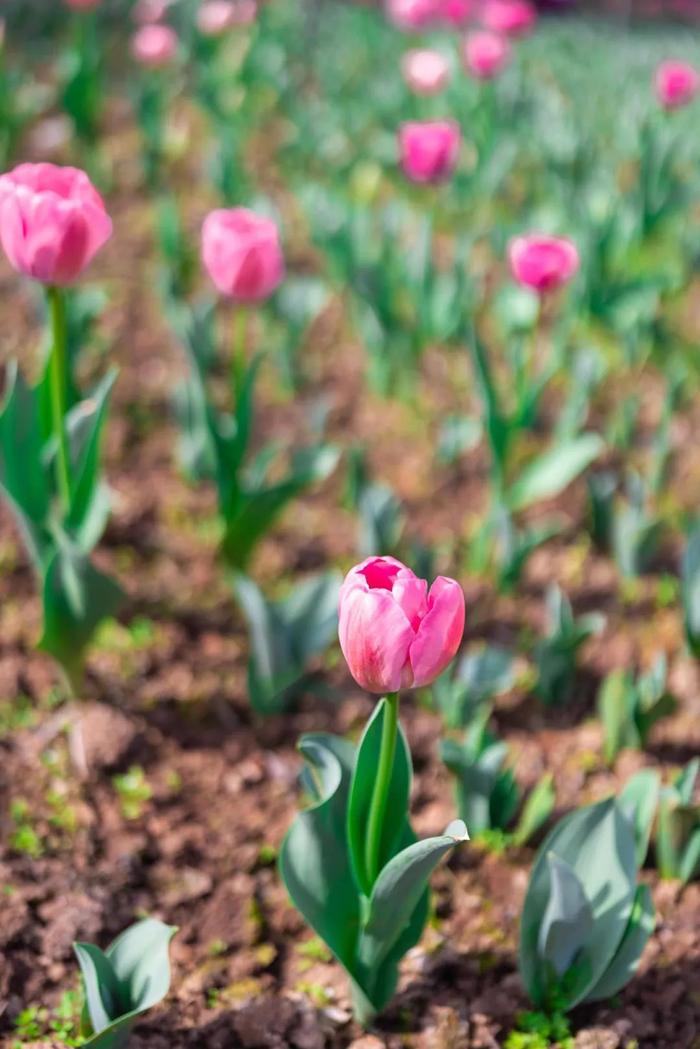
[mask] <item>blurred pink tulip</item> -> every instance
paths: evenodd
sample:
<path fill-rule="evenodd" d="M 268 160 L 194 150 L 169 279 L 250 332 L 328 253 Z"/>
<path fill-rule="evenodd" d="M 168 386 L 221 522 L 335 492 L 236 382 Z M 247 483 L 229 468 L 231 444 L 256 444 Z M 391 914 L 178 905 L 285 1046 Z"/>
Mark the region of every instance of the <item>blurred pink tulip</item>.
<path fill-rule="evenodd" d="M 201 34 L 208 37 L 217 37 L 236 24 L 236 5 L 230 0 L 205 0 L 198 9 L 196 19 L 198 29 Z"/>
<path fill-rule="evenodd" d="M 389 19 L 399 29 L 411 32 L 419 31 L 427 28 L 437 18 L 437 0 L 386 0 L 386 12 Z"/>
<path fill-rule="evenodd" d="M 437 13 L 440 20 L 449 26 L 456 28 L 463 28 L 471 19 L 474 14 L 475 7 L 474 0 L 438 0 L 438 6 Z"/>
<path fill-rule="evenodd" d="M 405 174 L 410 180 L 420 183 L 431 183 L 446 180 L 453 173 L 458 159 L 461 137 L 459 126 L 454 121 L 406 122 L 399 128 L 399 148 L 401 164 Z"/>
<path fill-rule="evenodd" d="M 509 244 L 508 253 L 511 270 L 515 279 L 521 284 L 531 288 L 540 294 L 555 290 L 569 282 L 579 270 L 579 256 L 576 246 L 566 238 L 535 234 L 514 238 Z"/>
<path fill-rule="evenodd" d="M 112 224 L 101 198 L 83 170 L 46 163 L 20 165 L 10 172 L 0 176 L 0 242 L 11 264 L 18 272 L 48 285 L 65 286 L 75 281 L 112 234 Z"/>
<path fill-rule="evenodd" d="M 680 108 L 692 101 L 700 89 L 700 73 L 691 65 L 681 61 L 668 60 L 661 63 L 655 72 L 655 86 L 657 95 L 662 105 L 668 109 Z"/>
<path fill-rule="evenodd" d="M 505 37 L 489 31 L 477 31 L 468 35 L 464 43 L 463 52 L 464 63 L 469 73 L 476 78 L 484 80 L 493 79 L 506 67 L 511 57 L 511 46 Z"/>
<path fill-rule="evenodd" d="M 533 5 L 525 0 L 487 0 L 481 14 L 481 21 L 490 30 L 497 33 L 503 33 L 510 36 L 522 36 L 533 30 L 537 20 L 537 13 Z"/>
<path fill-rule="evenodd" d="M 251 304 L 264 300 L 272 294 L 284 278 L 285 266 L 277 226 L 272 220 L 244 208 L 214 210 L 206 217 L 202 230 L 201 256 L 203 264 L 215 286 L 221 294 L 241 304 Z"/>
<path fill-rule="evenodd" d="M 256 0 L 236 0 L 233 19 L 235 24 L 240 26 L 253 24 L 257 16 L 257 5 Z"/>
<path fill-rule="evenodd" d="M 450 77 L 450 67 L 446 58 L 438 51 L 425 49 L 408 51 L 402 58 L 402 73 L 407 84 L 417 95 L 434 95 L 440 93 L 448 84 Z"/>
<path fill-rule="evenodd" d="M 178 38 L 174 29 L 170 26 L 157 24 L 147 24 L 138 29 L 131 39 L 131 52 L 136 61 L 148 68 L 158 69 L 166 66 L 171 63 L 177 53 L 178 45 Z"/>
<path fill-rule="evenodd" d="M 146 25 L 162 21 L 166 16 L 174 0 L 139 0 L 133 9 L 132 17 L 139 25 Z"/>
<path fill-rule="evenodd" d="M 361 687 L 371 692 L 382 694 L 405 688 L 426 686 L 442 673 L 454 657 L 462 640 L 465 620 L 465 601 L 462 589 L 454 579 L 439 576 L 428 592 L 428 584 L 393 557 L 373 557 L 354 567 L 345 578 L 339 596 L 339 636 L 341 648 L 353 677 Z"/>

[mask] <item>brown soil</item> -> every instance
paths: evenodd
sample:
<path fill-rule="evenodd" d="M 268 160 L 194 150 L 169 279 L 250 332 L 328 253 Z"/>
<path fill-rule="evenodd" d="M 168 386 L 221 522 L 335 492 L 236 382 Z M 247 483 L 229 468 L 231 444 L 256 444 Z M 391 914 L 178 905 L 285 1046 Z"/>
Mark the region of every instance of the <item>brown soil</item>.
<path fill-rule="evenodd" d="M 151 291 L 154 268 L 148 207 L 135 192 L 135 172 L 121 163 L 110 205 L 117 234 L 94 271 L 111 296 L 102 327 L 108 352 L 85 362 L 85 383 L 113 359 L 120 367 L 107 448 L 107 473 L 114 492 L 114 514 L 99 555 L 129 592 L 121 626 L 106 631 L 91 658 L 85 698 L 72 733 L 61 731 L 67 708 L 55 708 L 57 677 L 51 662 L 33 650 L 41 619 L 32 574 L 8 513 L 0 509 L 0 697 L 3 721 L 24 702 L 27 724 L 7 724 L 0 739 L 0 1044 L 12 1046 L 14 1019 L 30 1003 L 51 1007 L 78 981 L 71 941 L 84 938 L 104 945 L 140 914 L 149 913 L 181 928 L 172 946 L 173 982 L 169 998 L 134 1029 L 133 1049 L 252 1049 L 401 1046 L 460 1049 L 497 1048 L 527 1003 L 516 971 L 517 926 L 532 850 L 493 855 L 467 845 L 434 878 L 435 918 L 421 944 L 404 962 L 399 995 L 368 1036 L 352 1024 L 343 974 L 311 945 L 312 936 L 288 902 L 274 868 L 274 854 L 297 808 L 298 736 L 309 729 L 358 734 L 371 708 L 334 656 L 322 670 L 337 700 L 307 696 L 296 713 L 263 721 L 253 718 L 245 696 L 246 633 L 217 560 L 214 493 L 188 487 L 177 472 L 168 398 L 183 361 Z M 624 597 L 615 568 L 581 539 L 584 492 L 580 485 L 555 506 L 568 522 L 567 532 L 532 559 L 517 596 L 496 597 L 489 583 L 466 574 L 457 560 L 443 565 L 463 583 L 468 601 L 467 645 L 485 639 L 515 644 L 543 627 L 543 589 L 555 578 L 570 594 L 577 611 L 599 608 L 609 616 L 605 633 L 584 649 L 578 694 L 565 709 L 546 711 L 520 688 L 498 705 L 496 725 L 513 749 L 519 781 L 528 787 L 547 769 L 554 774 L 560 811 L 611 792 L 643 763 L 671 770 L 700 748 L 700 695 L 697 665 L 684 655 L 679 609 L 659 607 L 654 574 Z M 297 403 L 280 399 L 271 365 L 261 390 L 260 439 L 298 440 L 306 434 L 307 407 L 321 394 L 331 403 L 330 434 L 340 442 L 366 442 L 376 476 L 390 482 L 407 504 L 410 534 L 437 545 L 455 535 L 467 539 L 471 523 L 486 501 L 484 457 L 475 451 L 459 467 L 436 469 L 432 454 L 440 417 L 473 401 L 466 355 L 431 353 L 426 359 L 418 414 L 408 405 L 380 403 L 365 391 L 362 353 L 348 333 L 337 301 L 317 325 L 306 356 L 311 380 Z M 700 887 L 663 884 L 648 870 L 660 919 L 638 975 L 615 1002 L 576 1011 L 577 1049 L 691 1049 L 700 1045 Z M 668 652 L 680 711 L 657 728 L 646 754 L 624 753 L 612 772 L 605 767 L 592 705 L 599 677 L 615 665 L 649 662 L 659 648 Z M 253 575 L 267 587 L 280 577 L 355 560 L 356 523 L 340 506 L 340 477 L 297 503 L 256 555 Z M 441 720 L 408 697 L 401 709 L 417 768 L 411 810 L 419 834 L 440 832 L 453 815 L 450 784 L 436 757 Z M 2 267 L 0 354 L 35 368 L 38 329 L 27 286 Z M 678 509 L 697 500 L 697 465 L 692 446 L 698 420 L 686 413 L 676 425 L 673 495 Z M 133 819 L 125 816 L 113 778 L 133 766 L 141 767 L 151 793 Z M 33 857 L 13 846 L 10 806 L 22 799 L 42 852 Z M 650 431 L 658 415 L 658 385 L 650 375 L 647 394 Z M 81 782 L 71 759 L 81 741 L 89 773 Z M 136 641 L 125 627 L 135 616 L 149 621 Z M 195 201 L 190 218 L 194 232 L 208 202 Z"/>

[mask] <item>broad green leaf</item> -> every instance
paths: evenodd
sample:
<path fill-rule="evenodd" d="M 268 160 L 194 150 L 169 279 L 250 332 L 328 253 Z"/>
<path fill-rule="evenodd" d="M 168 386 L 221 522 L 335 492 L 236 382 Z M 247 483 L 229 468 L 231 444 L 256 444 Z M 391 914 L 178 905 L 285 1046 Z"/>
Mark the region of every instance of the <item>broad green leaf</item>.
<path fill-rule="evenodd" d="M 511 486 L 507 494 L 508 505 L 512 511 L 522 510 L 540 501 L 554 497 L 562 491 L 600 455 L 604 447 L 603 441 L 597 434 L 587 433 L 561 444 L 544 453 L 524 468 L 520 476 Z"/>
<path fill-rule="evenodd" d="M 346 842 L 347 801 L 355 755 L 353 746 L 341 738 L 325 734 L 305 735 L 298 745 L 308 765 L 302 780 L 312 799 L 312 806 L 297 815 L 281 846 L 279 861 L 279 870 L 291 900 L 310 926 L 321 938 L 352 976 L 360 921 L 359 900 L 351 869 Z"/>
<path fill-rule="evenodd" d="M 590 934 L 571 973 L 567 975 L 566 1008 L 571 1008 L 586 997 L 588 991 L 598 982 L 617 951 L 631 914 L 636 888 L 635 842 L 631 826 L 619 809 L 616 800 L 612 798 L 575 811 L 562 819 L 544 840 L 535 860 L 522 913 L 519 957 L 521 973 L 528 993 L 536 1005 L 546 1007 L 551 991 L 547 974 L 540 963 L 538 951 L 539 932 L 551 892 L 551 883 L 548 856 L 552 852 L 573 869 L 591 906 L 594 920 Z"/>
<path fill-rule="evenodd" d="M 115 1020 L 131 1010 L 130 1001 L 122 998 L 120 984 L 109 959 L 97 946 L 87 943 L 74 943 L 74 950 L 78 960 L 83 978 L 85 994 L 85 1003 L 92 1031 L 98 1033 L 105 1029 Z"/>
<path fill-rule="evenodd" d="M 620 750 L 626 747 L 639 747 L 641 743 L 635 722 L 635 684 L 629 672 L 620 668 L 609 673 L 602 683 L 598 699 L 598 710 L 604 732 L 604 754 L 607 762 L 612 763 Z"/>
<path fill-rule="evenodd" d="M 700 528 L 696 528 L 688 537 L 682 559 L 681 568 L 681 589 L 684 613 L 685 632 L 689 647 L 695 656 L 700 656 Z"/>
<path fill-rule="evenodd" d="M 367 724 L 357 749 L 347 809 L 347 843 L 357 890 L 368 897 L 372 890 L 372 880 L 366 868 L 366 834 L 380 753 L 383 721 L 387 702 L 383 697 L 377 704 Z M 390 782 L 379 851 L 379 870 L 383 868 L 401 846 L 407 827 L 407 815 L 412 771 L 410 752 L 401 726 L 399 726 L 392 775 Z"/>
<path fill-rule="evenodd" d="M 44 617 L 43 632 L 39 647 L 53 655 L 62 665 L 75 687 L 80 684 L 84 653 L 99 623 L 116 612 L 123 598 L 122 591 L 115 582 L 94 567 L 87 556 L 69 543 L 64 536 L 46 567 L 43 582 L 43 601 Z"/>
<path fill-rule="evenodd" d="M 362 966 L 370 973 L 374 972 L 387 956 L 410 920 L 411 915 L 425 891 L 428 879 L 442 857 L 456 845 L 469 839 L 466 825 L 460 820 L 456 820 L 447 827 L 444 835 L 416 842 L 395 855 L 381 871 L 373 888 L 369 904 L 368 919 L 362 930 L 358 946 L 358 957 Z"/>
<path fill-rule="evenodd" d="M 636 857 L 638 866 L 642 867 L 647 855 L 653 822 L 656 814 L 660 790 L 660 775 L 655 769 L 642 769 L 631 777 L 618 797 L 618 803 L 623 813 L 628 819 L 633 827 L 636 845 Z"/>
<path fill-rule="evenodd" d="M 551 852 L 547 856 L 550 888 L 548 901 L 543 915 L 538 938 L 538 953 L 544 964 L 552 967 L 557 980 L 561 981 L 574 962 L 579 952 L 585 946 L 592 931 L 594 918 L 582 885 L 576 873 L 565 860 Z"/>
<path fill-rule="evenodd" d="M 556 795 L 551 774 L 545 774 L 537 783 L 526 799 L 519 819 L 513 834 L 513 842 L 517 845 L 525 845 L 547 821 L 552 813 L 556 802 Z"/>
<path fill-rule="evenodd" d="M 107 415 L 110 394 L 117 375 L 116 370 L 111 370 L 90 398 L 81 402 L 73 408 L 67 420 L 72 463 L 72 485 L 70 510 L 64 526 L 67 530 L 82 537 L 81 548 L 88 553 L 97 542 L 106 521 L 109 503 L 104 493 L 100 494 L 100 452 L 102 432 Z"/>
<path fill-rule="evenodd" d="M 155 919 L 147 918 L 132 925 L 111 943 L 105 953 L 111 964 L 119 984 L 122 999 L 127 999 L 131 1012 L 142 1012 L 156 1004 L 167 994 L 170 984 L 169 943 L 178 930 Z"/>
<path fill-rule="evenodd" d="M 608 1000 L 618 993 L 629 981 L 636 971 L 644 948 L 655 928 L 655 910 L 650 889 L 645 885 L 640 885 L 637 890 L 633 908 L 629 923 L 619 947 L 610 965 L 596 985 L 587 993 L 586 1001 Z"/>

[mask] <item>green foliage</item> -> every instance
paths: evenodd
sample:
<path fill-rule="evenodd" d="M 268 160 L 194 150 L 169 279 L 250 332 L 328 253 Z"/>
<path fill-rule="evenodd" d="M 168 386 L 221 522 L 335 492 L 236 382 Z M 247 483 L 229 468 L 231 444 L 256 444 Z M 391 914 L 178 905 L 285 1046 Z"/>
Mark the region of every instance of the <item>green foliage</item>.
<path fill-rule="evenodd" d="M 336 634 L 338 596 L 341 580 L 338 573 L 330 572 L 307 579 L 296 585 L 288 596 L 276 602 L 268 601 L 254 582 L 247 577 L 239 575 L 234 578 L 235 593 L 248 624 L 251 646 L 251 655 L 248 668 L 248 686 L 251 705 L 259 713 L 278 713 L 288 708 L 307 683 L 307 672 L 313 659 L 323 654 Z"/>
<path fill-rule="evenodd" d="M 156 1004 L 168 993 L 170 982 L 169 944 L 177 929 L 154 919 L 147 918 L 132 925 L 117 937 L 104 952 L 94 945 L 86 943 L 74 943 L 74 949 L 82 972 L 85 998 L 82 1023 L 83 1030 L 88 1039 L 84 1044 L 92 1049 L 120 1049 L 127 1044 L 131 1027 L 138 1016 Z"/>
<path fill-rule="evenodd" d="M 574 1049 L 574 1039 L 571 1034 L 569 1022 L 566 1016 L 558 1013 L 548 1014 L 537 1012 L 520 1013 L 517 1019 L 517 1027 L 510 1032 L 504 1044 L 504 1049 L 549 1049 L 554 1043 L 562 1049 Z"/>
<path fill-rule="evenodd" d="M 665 655 L 661 652 L 648 672 L 636 676 L 629 670 L 617 669 L 607 675 L 600 688 L 598 700 L 598 709 L 604 732 L 604 752 L 606 760 L 612 763 L 620 750 L 626 747 L 639 749 L 643 748 L 653 727 L 658 720 L 672 713 L 676 708 L 676 701 L 667 690 L 667 663 Z"/>
<path fill-rule="evenodd" d="M 514 824 L 515 818 L 522 801 L 522 794 L 512 770 L 506 766 L 507 745 L 487 730 L 490 713 L 487 709 L 476 717 L 461 741 L 450 739 L 443 740 L 440 745 L 440 757 L 455 778 L 455 794 L 458 812 L 469 828 L 472 836 L 489 842 L 488 831 L 504 831 L 503 844 L 512 843 L 523 846 L 542 826 L 552 813 L 555 803 L 555 796 L 550 775 L 545 775 L 531 792 L 522 808 L 520 819 Z"/>
<path fill-rule="evenodd" d="M 536 644 L 533 655 L 538 676 L 534 688 L 538 697 L 547 705 L 565 704 L 571 698 L 575 681 L 576 657 L 579 649 L 588 638 L 603 631 L 605 620 L 602 615 L 593 613 L 574 618 L 571 606 L 566 596 L 555 584 L 548 589 L 546 600 L 548 615 L 547 635 Z"/>
<path fill-rule="evenodd" d="M 508 691 L 514 684 L 514 671 L 512 654 L 501 646 L 491 645 L 471 653 L 464 654 L 432 684 L 432 696 L 448 728 L 457 728 L 467 726 L 477 714 L 479 708 L 500 694 Z"/>
<path fill-rule="evenodd" d="M 631 777 L 618 797 L 618 805 L 630 823 L 634 831 L 637 864 L 640 868 L 644 863 L 648 852 L 652 829 L 656 815 L 660 791 L 660 777 L 658 771 L 651 769 L 642 769 Z"/>
<path fill-rule="evenodd" d="M 80 684 L 85 656 L 98 624 L 117 611 L 122 599 L 119 587 L 92 563 L 91 555 L 104 530 L 109 512 L 109 495 L 100 473 L 100 449 L 115 373 L 109 373 L 88 398 L 73 405 L 66 417 L 71 478 L 70 505 L 59 508 L 54 469 L 56 450 L 46 413 L 48 373 L 34 389 L 29 388 L 16 368 L 10 374 L 5 401 L 0 412 L 0 488 L 10 506 L 38 577 L 42 594 L 44 624 L 40 647 L 59 661 L 75 688 Z"/>
<path fill-rule="evenodd" d="M 279 478 L 279 448 L 269 444 L 253 456 L 251 448 L 254 420 L 254 389 L 261 358 L 256 359 L 239 375 L 234 375 L 235 408 L 232 414 L 218 411 L 208 392 L 208 377 L 216 357 L 213 332 L 214 312 L 209 305 L 191 311 L 182 331 L 190 367 L 189 381 L 180 390 L 180 421 L 185 462 L 196 478 L 213 476 L 217 487 L 220 512 L 224 526 L 222 555 L 228 566 L 238 571 L 246 569 L 255 548 L 287 505 L 313 484 L 326 479 L 334 469 L 338 460 L 338 450 L 331 445 L 321 443 L 291 452 L 287 471 Z M 277 479 L 269 479 L 274 464 Z"/>
<path fill-rule="evenodd" d="M 135 820 L 140 818 L 144 806 L 150 799 L 152 795 L 152 790 L 146 779 L 143 769 L 139 766 L 134 765 L 125 773 L 115 775 L 112 781 L 118 796 L 122 815 L 127 820 Z"/>
<path fill-rule="evenodd" d="M 522 914 L 519 959 L 520 971 L 528 994 L 538 1008 L 567 1012 L 581 1002 L 608 999 L 620 990 L 631 977 L 654 926 L 654 908 L 648 888 L 637 884 L 637 864 L 634 829 L 614 798 L 572 812 L 558 823 L 542 844 L 533 867 Z"/>
<path fill-rule="evenodd" d="M 685 633 L 689 648 L 695 657 L 700 657 L 700 528 L 695 528 L 688 536 L 681 563 L 681 592 L 683 605 Z"/>
<path fill-rule="evenodd" d="M 695 758 L 675 777 L 671 784 L 663 787 L 660 795 L 655 843 L 657 863 L 661 877 L 669 879 L 680 879 L 684 884 L 700 876 L 700 806 L 694 798 L 700 765 L 700 758 Z"/>
<path fill-rule="evenodd" d="M 380 870 L 375 879 L 367 869 L 365 846 L 369 809 L 377 771 L 378 756 L 388 701 L 380 700 L 356 749 L 340 737 L 324 734 L 304 735 L 299 747 L 307 763 L 301 779 L 312 805 L 297 816 L 283 843 L 279 862 L 280 872 L 293 903 L 345 969 L 350 979 L 355 1015 L 365 1025 L 388 1003 L 396 987 L 399 960 L 419 939 L 428 916 L 428 877 L 441 858 L 468 835 L 461 820 L 450 825 L 443 836 L 417 841 L 407 818 L 411 773 L 410 755 L 404 736 L 400 730 L 392 767 L 387 804 L 381 827 Z"/>

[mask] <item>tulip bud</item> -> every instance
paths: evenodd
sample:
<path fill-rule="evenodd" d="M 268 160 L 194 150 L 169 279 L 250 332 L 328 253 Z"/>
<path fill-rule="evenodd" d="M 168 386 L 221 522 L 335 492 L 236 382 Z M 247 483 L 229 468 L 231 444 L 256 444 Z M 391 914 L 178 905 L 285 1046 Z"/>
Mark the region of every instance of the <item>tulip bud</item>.
<path fill-rule="evenodd" d="M 236 8 L 234 3 L 229 0 L 205 0 L 198 9 L 196 18 L 198 31 L 204 36 L 213 37 L 220 36 L 235 24 Z"/>
<path fill-rule="evenodd" d="M 470 34 L 465 41 L 463 51 L 465 67 L 470 74 L 478 79 L 488 80 L 497 76 L 509 62 L 511 57 L 511 47 L 506 38 L 495 33 L 484 31 L 480 31 Z"/>
<path fill-rule="evenodd" d="M 465 617 L 465 603 L 462 589 L 455 580 L 439 576 L 431 587 L 400 562 L 392 557 L 373 557 L 352 568 L 341 587 L 339 603 L 339 637 L 342 650 L 352 675 L 362 688 L 380 694 L 395 692 L 401 688 L 422 687 L 429 684 L 442 673 L 456 654 L 462 639 Z"/>
<path fill-rule="evenodd" d="M 409 32 L 416 32 L 428 28 L 437 16 L 437 5 L 436 0 L 386 0 L 386 11 L 388 19 L 399 29 Z"/>
<path fill-rule="evenodd" d="M 279 240 L 279 230 L 273 221 L 244 208 L 214 210 L 207 216 L 203 225 L 201 251 L 203 265 L 220 293 L 238 303 L 249 304 L 264 300 L 272 294 L 284 278 L 284 260 Z"/>
<path fill-rule="evenodd" d="M 402 125 L 399 131 L 399 148 L 401 164 L 405 174 L 410 180 L 420 183 L 433 183 L 446 180 L 453 173 L 458 159 L 461 136 L 459 127 L 454 121 L 436 121 L 432 122 L 408 122 Z"/>
<path fill-rule="evenodd" d="M 488 0 L 482 12 L 481 19 L 485 27 L 493 32 L 505 34 L 509 36 L 521 36 L 526 34 L 534 28 L 537 18 L 536 9 L 526 0 Z"/>
<path fill-rule="evenodd" d="M 533 234 L 516 238 L 510 242 L 508 252 L 511 270 L 515 279 L 521 284 L 531 288 L 540 294 L 555 290 L 569 282 L 579 270 L 579 256 L 576 246 L 569 240 L 564 238 Z"/>
<path fill-rule="evenodd" d="M 450 68 L 447 59 L 438 51 L 425 49 L 408 51 L 403 57 L 402 64 L 402 73 L 407 84 L 416 94 L 428 96 L 440 93 L 448 84 L 450 77 Z"/>
<path fill-rule="evenodd" d="M 667 109 L 673 109 L 683 107 L 694 99 L 700 89 L 700 74 L 693 66 L 685 62 L 669 60 L 661 63 L 655 73 L 655 85 L 657 96 L 661 104 Z"/>
<path fill-rule="evenodd" d="M 141 27 L 134 35 L 131 42 L 131 52 L 136 61 L 148 68 L 157 69 L 167 66 L 177 54 L 178 40 L 175 30 L 171 26 L 155 24 L 148 24 Z"/>
<path fill-rule="evenodd" d="M 18 272 L 48 285 L 67 285 L 75 281 L 111 235 L 112 224 L 101 198 L 84 171 L 69 167 L 60 167 L 47 163 L 21 165 L 0 177 L 0 242 L 11 264 Z"/>

